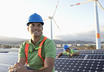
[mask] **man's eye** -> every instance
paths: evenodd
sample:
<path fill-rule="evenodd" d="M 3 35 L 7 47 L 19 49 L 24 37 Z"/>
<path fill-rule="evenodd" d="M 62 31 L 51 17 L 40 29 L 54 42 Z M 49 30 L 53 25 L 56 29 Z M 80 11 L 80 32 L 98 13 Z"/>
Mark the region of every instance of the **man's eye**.
<path fill-rule="evenodd" d="M 41 24 L 39 24 L 38 27 L 41 27 Z"/>
<path fill-rule="evenodd" d="M 34 26 L 34 24 L 31 25 Z"/>

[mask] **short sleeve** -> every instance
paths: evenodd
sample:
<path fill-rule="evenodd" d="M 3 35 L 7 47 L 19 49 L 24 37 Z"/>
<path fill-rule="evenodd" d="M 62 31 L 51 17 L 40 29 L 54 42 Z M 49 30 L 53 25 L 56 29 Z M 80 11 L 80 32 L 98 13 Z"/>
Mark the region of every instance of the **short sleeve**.
<path fill-rule="evenodd" d="M 64 55 L 68 55 L 67 54 L 65 51 L 61 53 Z"/>
<path fill-rule="evenodd" d="M 25 42 L 22 44 L 21 44 L 18 55 L 19 58 L 23 57 L 21 58 L 25 58 Z"/>
<path fill-rule="evenodd" d="M 64 55 L 69 55 L 69 52 L 64 51 L 63 54 Z"/>
<path fill-rule="evenodd" d="M 45 48 L 45 57 L 50 57 L 55 58 L 56 56 L 56 46 L 54 42 L 55 41 L 50 40 L 46 41 L 45 45 L 46 43 Z"/>

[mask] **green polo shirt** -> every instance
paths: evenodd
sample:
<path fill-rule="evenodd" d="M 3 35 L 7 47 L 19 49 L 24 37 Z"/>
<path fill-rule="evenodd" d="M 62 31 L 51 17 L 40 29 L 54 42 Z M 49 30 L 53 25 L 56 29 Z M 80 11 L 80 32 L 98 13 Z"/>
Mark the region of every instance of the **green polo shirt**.
<path fill-rule="evenodd" d="M 39 45 L 43 39 L 44 37 L 45 36 L 41 36 L 40 40 L 34 45 L 31 41 L 31 40 L 28 41 L 23 43 L 20 48 L 19 53 L 19 57 L 24 58 L 25 58 L 25 44 L 28 43 L 29 44 L 28 55 L 28 65 L 26 65 L 33 69 L 38 69 L 39 70 L 42 66 L 43 68 L 43 63 L 42 59 L 38 56 L 38 49 Z M 42 52 L 42 56 L 45 60 L 45 57 L 49 57 L 54 58 L 56 57 L 56 46 L 54 42 L 52 40 L 48 39 L 43 43 L 42 48 L 42 50 L 41 54 Z M 54 72 L 54 68 L 53 71 Z"/>
<path fill-rule="evenodd" d="M 70 52 L 68 52 L 64 51 L 63 54 L 63 55 L 67 55 L 72 54 L 78 52 L 78 50 L 75 50 L 71 49 Z"/>

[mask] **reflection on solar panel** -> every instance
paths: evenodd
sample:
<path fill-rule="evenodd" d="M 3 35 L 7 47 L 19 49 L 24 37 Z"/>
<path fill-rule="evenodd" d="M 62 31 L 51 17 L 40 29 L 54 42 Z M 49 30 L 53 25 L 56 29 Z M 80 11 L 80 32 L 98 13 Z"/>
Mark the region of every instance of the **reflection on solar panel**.
<path fill-rule="evenodd" d="M 80 55 L 78 56 L 72 56 L 74 57 L 66 56 L 64 55 L 57 59 L 56 58 L 55 65 L 55 71 L 58 72 L 104 72 L 104 50 L 80 50 Z"/>

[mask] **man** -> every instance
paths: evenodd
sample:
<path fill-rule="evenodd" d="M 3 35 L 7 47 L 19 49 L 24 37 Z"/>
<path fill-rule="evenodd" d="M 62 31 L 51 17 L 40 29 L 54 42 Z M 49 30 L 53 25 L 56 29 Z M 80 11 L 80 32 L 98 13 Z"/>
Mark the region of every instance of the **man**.
<path fill-rule="evenodd" d="M 31 35 L 31 40 L 24 42 L 21 46 L 19 52 L 19 58 L 18 63 L 17 63 L 12 67 L 9 68 L 9 71 L 12 72 L 54 72 L 54 63 L 56 55 L 56 47 L 54 42 L 46 37 L 42 35 L 43 27 L 44 23 L 40 15 L 36 13 L 32 14 L 29 18 L 29 22 L 27 24 L 27 29 Z"/>
<path fill-rule="evenodd" d="M 60 54 L 55 57 L 58 58 L 63 55 L 72 56 L 70 57 L 81 54 L 77 51 L 79 50 L 75 50 L 70 48 L 69 47 L 68 45 L 64 45 L 64 49 L 65 51 L 61 53 L 58 53 Z"/>

